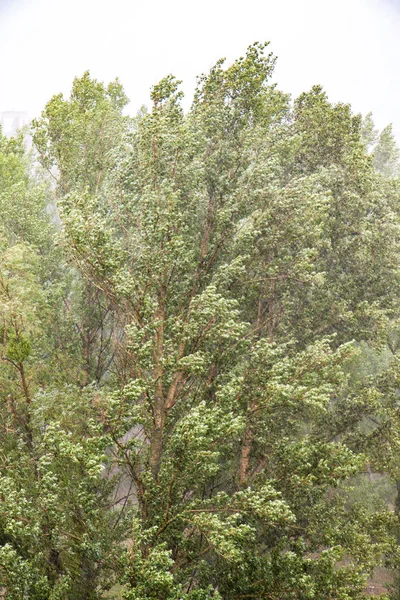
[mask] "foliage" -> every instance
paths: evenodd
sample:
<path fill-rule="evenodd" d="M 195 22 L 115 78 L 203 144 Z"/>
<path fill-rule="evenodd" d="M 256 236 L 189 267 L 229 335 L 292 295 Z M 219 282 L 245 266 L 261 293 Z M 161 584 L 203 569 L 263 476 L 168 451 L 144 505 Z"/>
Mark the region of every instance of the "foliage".
<path fill-rule="evenodd" d="M 374 471 L 398 482 L 398 408 L 399 224 L 396 150 L 389 128 L 377 137 L 370 115 L 364 121 L 345 104 L 332 105 L 319 85 L 293 101 L 269 82 L 276 61 L 263 44 L 255 44 L 228 68 L 222 60 L 199 79 L 190 111 L 183 113 L 178 81 L 169 75 L 151 90 L 152 108 L 131 119 L 121 115 L 126 99 L 118 80 L 106 87 L 86 74 L 74 81 L 70 99 L 54 96 L 32 128 L 39 163 L 55 181 L 53 188 L 32 174 L 20 139 L 0 142 L 1 195 L 8 221 L 1 232 L 0 300 L 2 352 L 1 376 L 0 580 L 7 598 L 57 599 L 100 598 L 118 580 L 125 600 L 195 600 L 244 598 L 362 600 L 368 576 L 377 564 L 398 565 L 398 507 L 361 482 Z M 56 219 L 50 215 L 56 197 Z"/>

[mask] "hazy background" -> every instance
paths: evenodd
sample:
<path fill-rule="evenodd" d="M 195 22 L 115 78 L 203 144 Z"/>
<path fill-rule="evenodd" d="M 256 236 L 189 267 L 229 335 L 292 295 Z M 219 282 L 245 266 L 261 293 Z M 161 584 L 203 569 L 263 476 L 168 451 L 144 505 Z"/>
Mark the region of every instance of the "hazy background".
<path fill-rule="evenodd" d="M 324 85 L 331 100 L 351 102 L 355 111 L 365 113 L 372 110 L 379 128 L 391 122 L 400 141 L 400 83 L 398 62 L 400 57 L 400 0 L 248 0 L 240 2 L 229 0 L 205 0 L 194 2 L 182 0 L 154 0 L 150 2 L 129 0 L 0 0 L 0 111 L 26 110 L 31 118 L 38 114 L 53 94 L 60 92 L 68 93 L 74 76 L 80 75 L 88 68 L 96 78 L 107 81 L 119 76 L 131 101 L 130 112 L 134 113 L 147 100 L 150 87 L 166 74 L 171 73 L 184 80 L 183 89 L 189 99 L 193 89 L 196 75 L 208 70 L 217 59 L 225 55 L 229 61 L 242 54 L 251 42 L 271 40 L 270 48 L 278 57 L 275 79 L 281 89 L 296 95 L 317 83 Z"/>

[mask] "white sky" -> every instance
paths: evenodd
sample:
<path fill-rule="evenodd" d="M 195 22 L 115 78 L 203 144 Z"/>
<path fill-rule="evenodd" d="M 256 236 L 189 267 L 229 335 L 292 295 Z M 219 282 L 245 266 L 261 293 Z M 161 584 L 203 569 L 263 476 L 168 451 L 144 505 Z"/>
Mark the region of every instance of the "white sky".
<path fill-rule="evenodd" d="M 380 128 L 393 121 L 396 134 L 400 141 L 400 0 L 196 0 L 0 0 L 0 110 L 26 110 L 31 117 L 37 115 L 53 94 L 60 92 L 68 93 L 74 76 L 80 75 L 88 68 L 97 79 L 108 81 L 119 76 L 131 101 L 132 114 L 147 100 L 150 87 L 169 72 L 184 80 L 184 91 L 190 96 L 197 74 L 208 70 L 217 59 L 224 55 L 230 61 L 244 53 L 246 46 L 255 41 L 271 40 L 270 48 L 278 57 L 275 79 L 281 89 L 296 95 L 318 83 L 324 86 L 331 100 L 351 102 L 356 113 L 373 111 L 376 123 Z"/>

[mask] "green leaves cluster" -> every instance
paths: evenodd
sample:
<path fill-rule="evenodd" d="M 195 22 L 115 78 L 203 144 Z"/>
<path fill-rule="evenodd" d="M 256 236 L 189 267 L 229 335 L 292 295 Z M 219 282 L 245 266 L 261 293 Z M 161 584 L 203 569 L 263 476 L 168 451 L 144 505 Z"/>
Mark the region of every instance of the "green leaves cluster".
<path fill-rule="evenodd" d="M 383 133 L 371 157 L 366 146 L 377 141 L 370 116 L 363 121 L 345 104 L 332 105 L 318 85 L 294 101 L 269 82 L 276 59 L 257 43 L 228 68 L 222 60 L 199 79 L 190 111 L 183 113 L 178 82 L 170 75 L 152 89 L 152 108 L 131 119 L 121 115 L 127 99 L 118 81 L 106 86 L 85 75 L 74 81 L 70 99 L 54 96 L 32 128 L 38 161 L 56 183 L 52 186 L 30 176 L 21 140 L 0 142 L 1 195 L 11 218 L 28 201 L 27 219 L 1 233 L 0 307 L 2 327 L 1 402 L 2 419 L 0 497 L 0 578 L 7 597 L 41 599 L 100 598 L 117 581 L 126 600 L 204 600 L 208 598 L 361 599 L 372 568 L 398 561 L 397 513 L 384 502 L 360 502 L 356 487 L 369 469 L 398 481 L 398 362 L 396 357 L 399 286 L 399 222 L 396 150 L 389 132 Z"/>

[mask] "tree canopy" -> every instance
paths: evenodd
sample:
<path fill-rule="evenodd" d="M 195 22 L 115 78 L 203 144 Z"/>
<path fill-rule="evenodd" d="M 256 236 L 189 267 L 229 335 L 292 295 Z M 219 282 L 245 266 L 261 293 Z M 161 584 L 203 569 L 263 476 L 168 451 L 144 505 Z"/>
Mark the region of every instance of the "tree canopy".
<path fill-rule="evenodd" d="M 0 138 L 0 255 L 0 331 L 3 349 L 0 370 L 0 584 L 8 600 L 93 600 L 112 597 L 128 600 L 235 600 L 241 598 L 281 600 L 361 600 L 374 567 L 383 566 L 396 577 L 399 558 L 399 360 L 400 236 L 398 151 L 390 127 L 376 133 L 371 115 L 355 115 L 348 104 L 331 104 L 320 85 L 294 100 L 270 82 L 276 59 L 258 42 L 229 67 L 221 60 L 198 80 L 191 107 L 185 114 L 178 80 L 169 75 L 151 90 L 151 106 L 132 118 L 122 112 L 128 101 L 119 80 L 104 86 L 87 73 L 74 80 L 70 97 L 54 96 L 32 125 L 33 157 L 24 149 L 23 138 Z M 398 598 L 399 588 L 393 579 L 392 598 Z"/>

